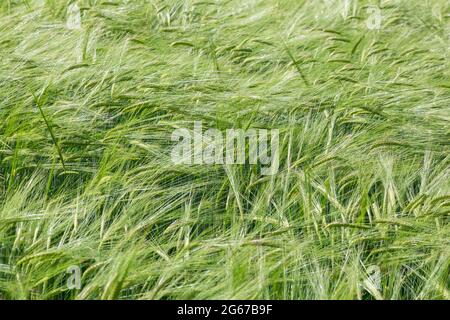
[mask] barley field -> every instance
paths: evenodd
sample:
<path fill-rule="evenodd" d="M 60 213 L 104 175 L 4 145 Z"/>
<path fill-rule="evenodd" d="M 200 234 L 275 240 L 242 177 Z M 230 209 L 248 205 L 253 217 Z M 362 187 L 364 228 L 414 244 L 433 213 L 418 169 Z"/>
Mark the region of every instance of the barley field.
<path fill-rule="evenodd" d="M 275 299 L 450 299 L 450 2 L 443 0 L 116 0 L 0 0 L 0 299 Z M 194 133 L 195 122 L 225 135 L 231 129 L 276 131 L 280 137 L 270 151 L 278 153 L 276 171 L 263 175 L 263 164 L 247 162 L 252 143 L 245 139 L 246 163 L 174 163 L 174 132 Z"/>

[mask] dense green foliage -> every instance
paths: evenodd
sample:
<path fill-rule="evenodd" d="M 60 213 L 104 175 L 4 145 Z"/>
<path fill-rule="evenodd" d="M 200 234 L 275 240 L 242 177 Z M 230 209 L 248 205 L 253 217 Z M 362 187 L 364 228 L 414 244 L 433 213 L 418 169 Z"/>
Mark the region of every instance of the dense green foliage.
<path fill-rule="evenodd" d="M 0 5 L 0 299 L 233 299 L 449 299 L 450 227 L 450 2 L 443 0 L 350 1 L 347 11 L 341 0 L 232 0 L 228 1 L 170 0 L 80 0 L 81 30 L 66 28 L 68 0 L 1 0 Z M 192 128 L 193 120 L 212 128 L 275 128 L 280 130 L 280 169 L 276 175 L 262 176 L 257 165 L 174 165 L 171 160 L 171 132 L 180 127 Z M 381 29 L 370 29 L 367 25 L 369 3 L 381 7 Z M 81 267 L 81 289 L 68 289 L 69 267 Z M 379 271 L 379 285 L 367 274 Z"/>

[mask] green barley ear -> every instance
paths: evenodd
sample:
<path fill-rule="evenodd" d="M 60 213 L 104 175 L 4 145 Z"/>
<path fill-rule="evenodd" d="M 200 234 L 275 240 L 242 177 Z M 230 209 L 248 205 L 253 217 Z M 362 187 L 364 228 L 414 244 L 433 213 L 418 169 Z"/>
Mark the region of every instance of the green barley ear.
<path fill-rule="evenodd" d="M 41 93 L 37 96 L 33 94 L 34 101 L 34 105 L 38 108 L 41 116 L 46 126 L 51 137 L 53 143 L 58 153 L 61 164 L 63 168 L 63 169 L 65 173 L 66 169 L 64 158 L 59 144 L 52 128 L 51 124 L 47 118 L 42 107 L 45 103 L 47 98 L 47 90 L 49 87 L 50 83 L 42 89 Z"/>

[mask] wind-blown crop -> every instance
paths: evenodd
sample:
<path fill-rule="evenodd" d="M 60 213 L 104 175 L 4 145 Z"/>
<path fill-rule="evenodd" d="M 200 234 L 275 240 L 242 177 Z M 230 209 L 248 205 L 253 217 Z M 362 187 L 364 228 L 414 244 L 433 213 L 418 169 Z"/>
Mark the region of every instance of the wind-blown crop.
<path fill-rule="evenodd" d="M 449 299 L 450 245 L 450 7 L 449 1 L 263 0 L 200 1 L 188 0 L 78 0 L 8 0 L 0 2 L 0 299 Z M 279 129 L 279 169 L 274 175 L 261 175 L 259 164 L 178 165 L 171 160 L 171 135 L 177 128 L 192 128 L 194 121 L 223 132 L 231 128 Z M 69 16 L 69 5 L 78 6 L 80 21 Z"/>

